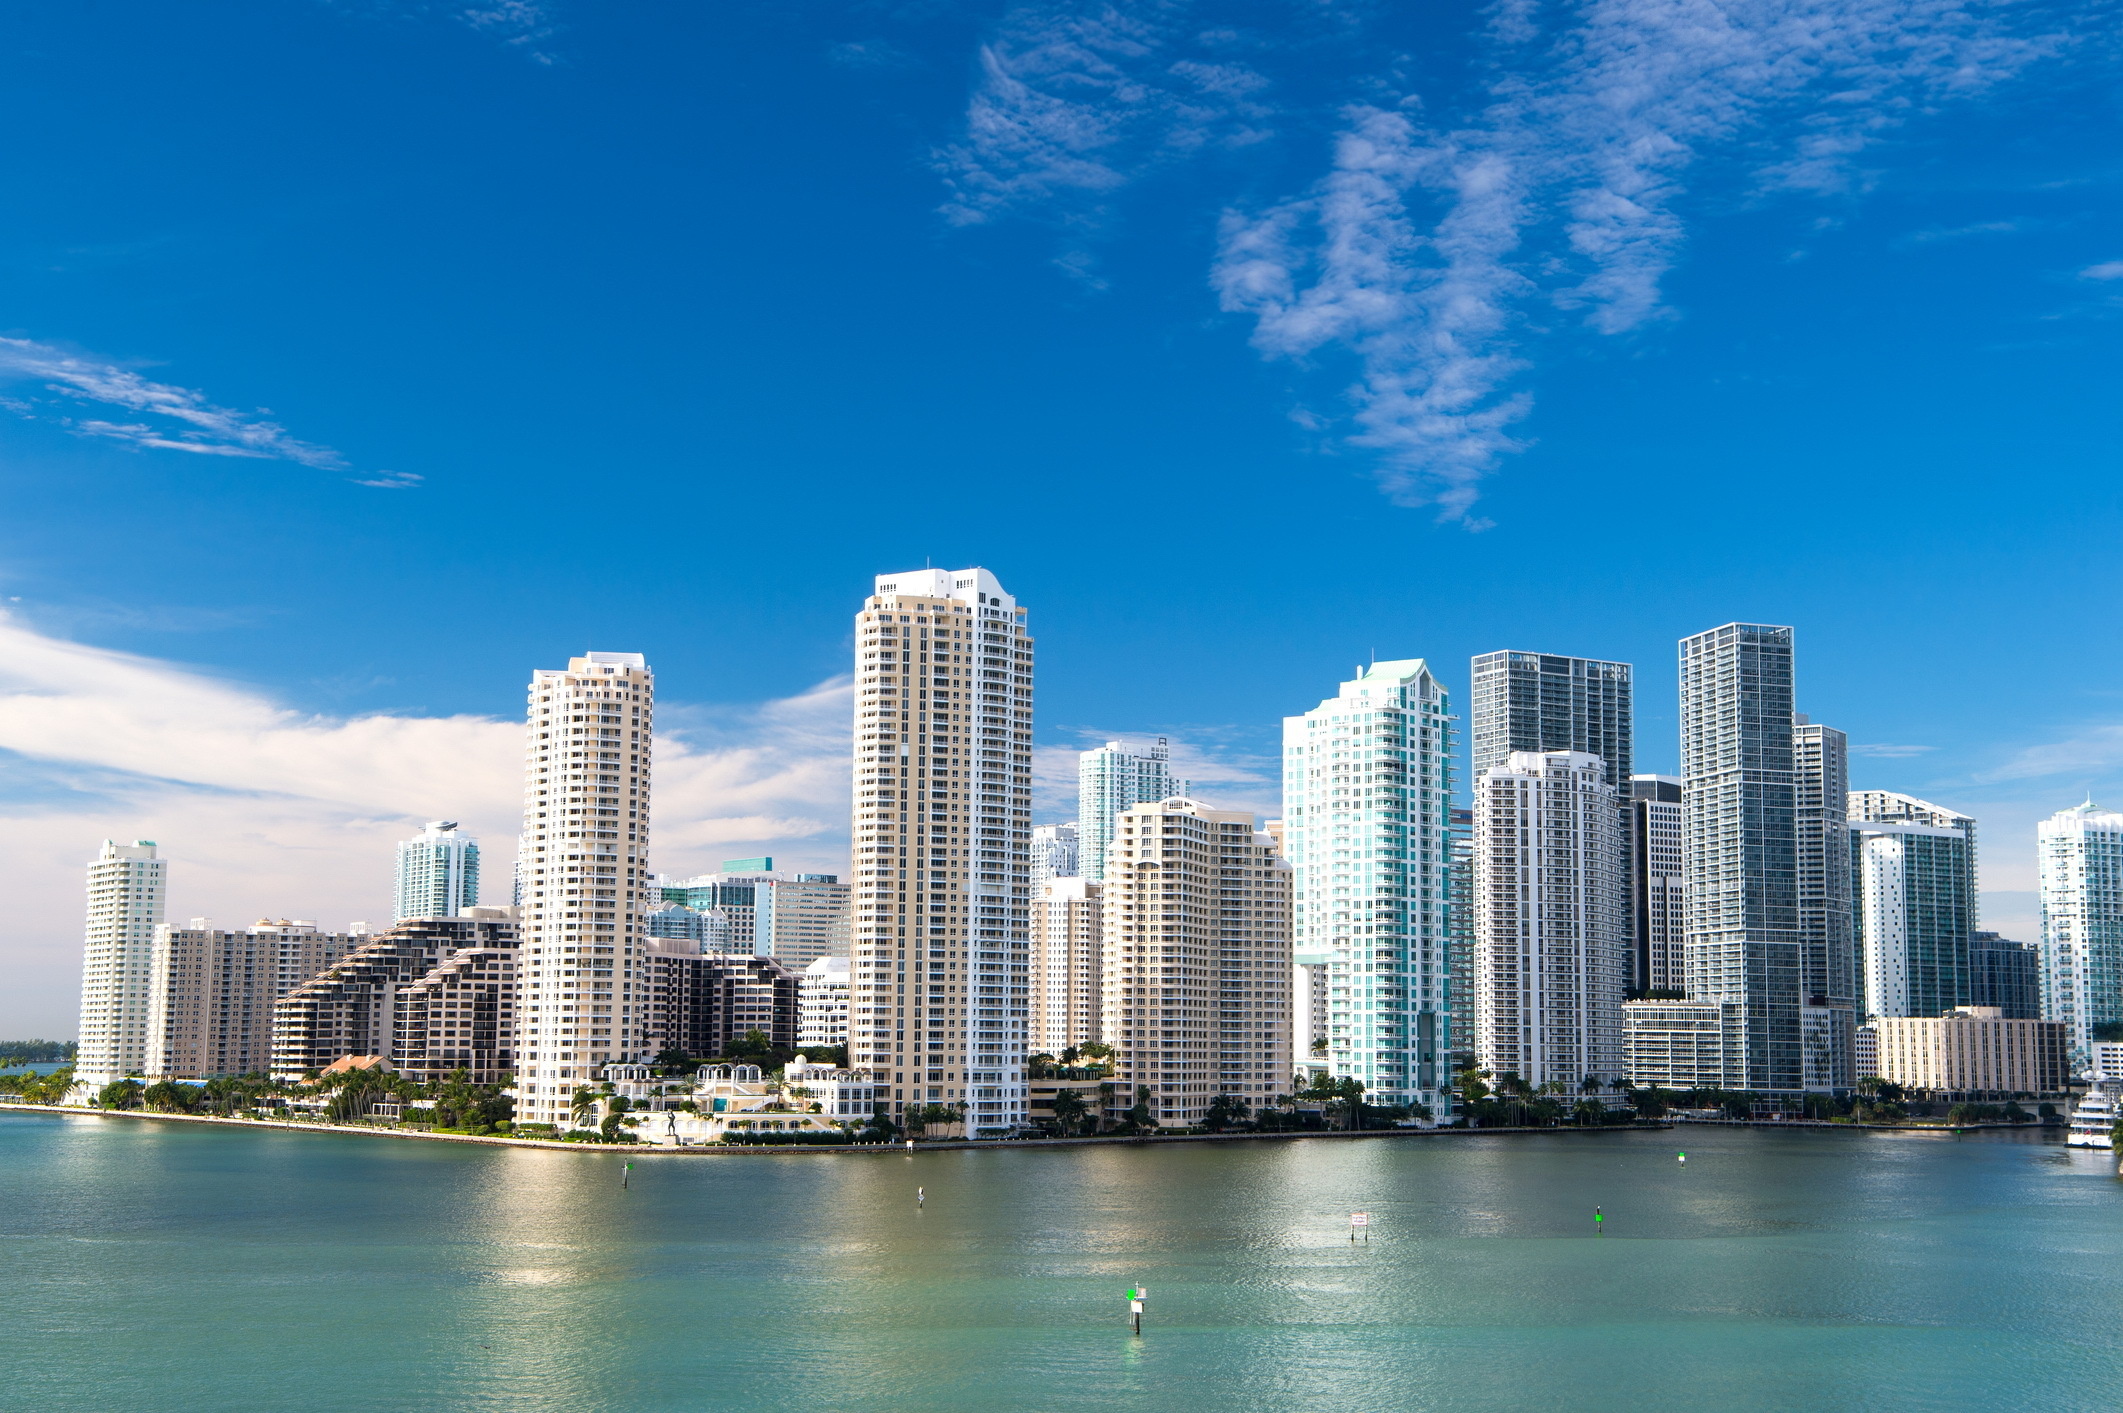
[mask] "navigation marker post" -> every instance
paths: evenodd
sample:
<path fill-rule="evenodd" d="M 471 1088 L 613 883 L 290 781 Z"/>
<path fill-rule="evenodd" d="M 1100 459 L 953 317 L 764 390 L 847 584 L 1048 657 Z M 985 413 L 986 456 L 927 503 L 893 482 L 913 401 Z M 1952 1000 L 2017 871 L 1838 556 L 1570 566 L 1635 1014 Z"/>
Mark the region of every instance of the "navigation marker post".
<path fill-rule="evenodd" d="M 1139 1338 L 1141 1334 L 1143 1304 L 1147 1288 L 1135 1287 L 1128 1290 L 1134 1336 Z"/>
<path fill-rule="evenodd" d="M 1600 1206 L 1595 1206 L 1594 1218 L 1596 1233 L 1603 1233 L 1604 1214 Z"/>
<path fill-rule="evenodd" d="M 630 1186 L 631 1161 L 623 1163 L 623 1190 L 628 1190 Z"/>
<path fill-rule="evenodd" d="M 1363 1232 L 1363 1240 L 1368 1244 L 1368 1228 L 1370 1224 L 1370 1214 L 1366 1212 L 1353 1212 L 1350 1214 L 1351 1242 L 1356 1241 L 1359 1229 Z"/>

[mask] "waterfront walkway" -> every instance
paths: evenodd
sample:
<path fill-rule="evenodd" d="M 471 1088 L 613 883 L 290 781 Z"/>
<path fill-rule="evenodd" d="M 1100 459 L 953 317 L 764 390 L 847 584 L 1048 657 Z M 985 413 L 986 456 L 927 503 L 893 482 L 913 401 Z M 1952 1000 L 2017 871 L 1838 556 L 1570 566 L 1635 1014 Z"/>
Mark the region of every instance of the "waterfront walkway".
<path fill-rule="evenodd" d="M 436 1133 L 371 1125 L 349 1125 L 102 1109 L 91 1107 L 0 1102 L 0 1112 L 215 1125 L 268 1130 L 531 1148 L 595 1154 L 666 1155 L 814 1153 L 901 1153 L 909 1151 L 907 1142 L 836 1145 L 707 1145 L 678 1148 L 652 1144 L 597 1144 L 511 1137 Z M 919 1140 L 913 1146 L 920 1151 L 1291 1140 L 1355 1140 L 1513 1134 L 1608 1133 L 1670 1128 L 1664 1120 L 1631 1125 L 1461 1128 L 1401 1128 L 1354 1130 L 1305 1130 L 1211 1134 L 1099 1135 L 1065 1138 L 990 1140 L 953 1139 Z"/>

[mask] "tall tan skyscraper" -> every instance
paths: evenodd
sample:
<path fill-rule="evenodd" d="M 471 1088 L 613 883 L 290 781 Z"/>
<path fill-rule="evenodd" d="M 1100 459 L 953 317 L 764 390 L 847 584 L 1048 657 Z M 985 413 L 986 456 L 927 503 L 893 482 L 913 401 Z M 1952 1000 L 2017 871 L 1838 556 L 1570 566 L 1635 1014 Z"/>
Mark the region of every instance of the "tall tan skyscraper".
<path fill-rule="evenodd" d="M 166 862 L 157 858 L 155 842 L 141 839 L 129 845 L 106 839 L 87 871 L 87 911 L 76 1069 L 78 1082 L 100 1086 L 124 1075 L 144 1073 L 148 1040 L 153 940 L 165 910 Z"/>
<path fill-rule="evenodd" d="M 1059 1056 L 1068 1048 L 1101 1039 L 1101 996 L 1103 984 L 1103 885 L 1081 877 L 1058 877 L 1040 886 L 1032 902 L 1030 1052 Z"/>
<path fill-rule="evenodd" d="M 1024 1063 L 1029 992 L 1029 872 L 1033 647 L 1022 610 L 988 570 L 974 569 L 880 575 L 856 622 L 855 780 L 852 828 L 855 898 L 850 1030 L 851 1063 L 873 1072 L 897 1115 L 911 1103 L 962 1106 L 970 1136 L 1002 1136 L 1022 1125 L 1027 1114 Z"/>
<path fill-rule="evenodd" d="M 1244 1098 L 1251 1107 L 1288 1088 L 1292 1072 L 1291 869 L 1249 814 L 1214 810 L 1184 797 L 1134 806 L 1118 816 L 1105 874 L 1103 1040 L 1115 1048 L 1115 1110 L 1125 1111 L 1147 1087 L 1147 1106 L 1160 1126 L 1195 1125 L 1218 1095 Z"/>
<path fill-rule="evenodd" d="M 572 659 L 566 669 L 535 671 L 528 696 L 524 826 L 519 846 L 522 896 L 517 1112 L 520 1121 L 568 1125 L 572 1090 L 598 1081 L 601 1065 L 635 1059 L 643 1051 L 641 955 L 645 951 L 654 677 L 641 654 L 592 652 Z"/>

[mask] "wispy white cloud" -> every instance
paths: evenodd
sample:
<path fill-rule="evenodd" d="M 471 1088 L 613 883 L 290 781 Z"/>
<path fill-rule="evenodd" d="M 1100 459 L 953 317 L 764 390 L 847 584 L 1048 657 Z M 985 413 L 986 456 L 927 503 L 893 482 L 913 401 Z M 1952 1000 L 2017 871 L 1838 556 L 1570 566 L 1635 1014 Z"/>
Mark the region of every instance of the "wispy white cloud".
<path fill-rule="evenodd" d="M 563 29 L 560 16 L 563 6 L 555 0 L 422 0 L 318 0 L 327 7 L 345 13 L 400 20 L 425 19 L 453 20 L 488 36 L 541 65 L 554 65 L 560 60 L 550 43 Z"/>
<path fill-rule="evenodd" d="M 494 37 L 507 46 L 519 49 L 534 62 L 550 66 L 558 60 L 547 44 L 560 30 L 557 6 L 533 0 L 485 0 L 481 3 L 454 7 L 456 15 L 463 23 Z"/>
<path fill-rule="evenodd" d="M 522 725 L 480 715 L 331 717 L 296 711 L 261 691 L 174 664 L 67 642 L 0 615 L 0 825 L 0 855 L 10 859 L 10 906 L 0 918 L 0 947 L 11 981 L 0 993 L 0 1030 L 65 1022 L 78 980 L 82 867 L 102 837 L 154 838 L 171 861 L 171 913 L 248 920 L 261 914 L 312 917 L 335 925 L 387 915 L 394 842 L 427 817 L 458 818 L 483 841 L 489 898 L 506 898 L 520 814 Z M 849 701 L 846 683 L 834 682 L 787 700 L 727 710 L 670 703 L 660 709 L 654 865 L 694 873 L 735 855 L 779 852 L 804 867 L 845 868 Z"/>
<path fill-rule="evenodd" d="M 2080 271 L 2081 278 L 2099 281 L 2123 280 L 2123 259 L 2095 264 Z"/>
<path fill-rule="evenodd" d="M 55 346 L 23 339 L 0 338 L 0 381 L 41 383 L 46 392 L 73 401 L 118 408 L 153 420 L 117 422 L 96 418 L 61 418 L 64 423 L 80 434 L 114 439 L 140 446 L 212 455 L 285 460 L 325 470 L 344 469 L 346 460 L 333 449 L 296 439 L 261 411 L 245 413 L 213 404 L 201 392 L 175 385 L 155 382 L 105 360 L 69 353 Z M 33 412 L 33 404 L 18 402 L 17 411 Z"/>
<path fill-rule="evenodd" d="M 111 440 L 139 448 L 207 456 L 286 461 L 325 471 L 347 471 L 348 460 L 333 448 L 295 438 L 264 409 L 244 412 L 214 404 L 198 390 L 151 380 L 112 361 L 25 339 L 0 337 L 0 385 L 38 385 L 35 391 L 0 398 L 0 407 L 30 420 L 49 420 L 79 436 Z M 361 486 L 396 489 L 413 487 L 423 479 L 418 473 L 385 472 L 350 479 Z M 131 421 L 84 414 L 87 408 L 114 408 L 133 415 Z"/>
<path fill-rule="evenodd" d="M 2091 723 L 2067 738 L 2024 748 L 1981 778 L 1992 781 L 2060 778 L 2090 780 L 2123 766 L 2123 724 Z"/>
<path fill-rule="evenodd" d="M 1866 743 L 1852 746 L 1852 751 L 1860 756 L 1889 759 L 1911 758 L 1934 751 L 1935 747 L 1927 745 L 1912 745 L 1877 743 Z"/>
<path fill-rule="evenodd" d="M 2040 223 L 2017 219 L 1980 222 L 1950 227 L 1932 227 L 1912 232 L 1896 243 L 1904 245 L 1925 245 L 1957 242 L 1974 238 L 2025 233 L 2038 228 Z"/>
<path fill-rule="evenodd" d="M 1055 220 L 1079 237 L 1099 229 L 1107 214 L 1107 198 L 1143 173 L 1210 148 L 1239 146 L 1260 140 L 1269 112 L 1261 94 L 1266 82 L 1254 68 L 1223 53 L 1229 32 L 1190 28 L 1187 0 L 1152 0 L 1139 5 L 1024 6 L 1010 12 L 978 53 L 979 77 L 968 106 L 962 138 L 935 154 L 950 196 L 943 213 L 955 225 L 976 225 L 1010 214 L 1034 213 Z M 1057 262 L 1072 275 L 1086 279 L 1093 262 L 1079 242 L 1066 249 Z"/>
<path fill-rule="evenodd" d="M 1405 95 L 1345 105 L 1324 174 L 1299 195 L 1225 214 L 1211 280 L 1225 309 L 1254 317 L 1254 344 L 1268 357 L 1352 363 L 1347 438 L 1377 454 L 1386 491 L 1471 526 L 1480 481 L 1523 443 L 1511 430 L 1531 407 L 1518 379 L 1530 370 L 1543 310 L 1569 311 L 1594 335 L 1621 336 L 1669 316 L 1662 285 L 1688 238 L 1688 177 L 1709 156 L 1739 169 L 1738 194 L 1841 194 L 1865 187 L 1864 154 L 1911 117 L 1991 89 L 2064 46 L 2060 36 L 2038 32 L 2039 10 L 1995 0 L 1586 0 L 1550 9 L 1515 2 L 1491 7 L 1479 36 L 1496 77 L 1457 121 L 1454 94 L 1406 94 L 1395 55 L 1373 50 L 1374 71 L 1346 75 L 1347 91 Z M 1030 208 L 1080 221 L 1156 162 L 1202 148 L 1227 125 L 1257 136 L 1271 127 L 1272 45 L 1247 65 L 1235 89 L 1180 89 L 1171 55 L 1192 37 L 1187 6 L 1173 3 L 1132 9 L 1055 5 L 1014 10 L 986 51 L 963 142 L 947 154 L 953 219 L 967 224 Z"/>

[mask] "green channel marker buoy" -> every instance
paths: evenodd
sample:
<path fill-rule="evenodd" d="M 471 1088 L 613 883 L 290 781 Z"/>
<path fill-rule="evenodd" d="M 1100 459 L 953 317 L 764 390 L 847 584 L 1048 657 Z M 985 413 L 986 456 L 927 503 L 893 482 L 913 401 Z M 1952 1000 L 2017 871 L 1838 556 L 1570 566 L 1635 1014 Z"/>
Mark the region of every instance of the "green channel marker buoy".
<path fill-rule="evenodd" d="M 1686 1163 L 1686 1156 L 1685 1152 L 1680 1152 L 1678 1155 L 1678 1161 L 1682 1163 Z"/>
<path fill-rule="evenodd" d="M 1596 1231 L 1603 1231 L 1604 1215 L 1602 1209 L 1596 1205 L 1594 1216 Z"/>

